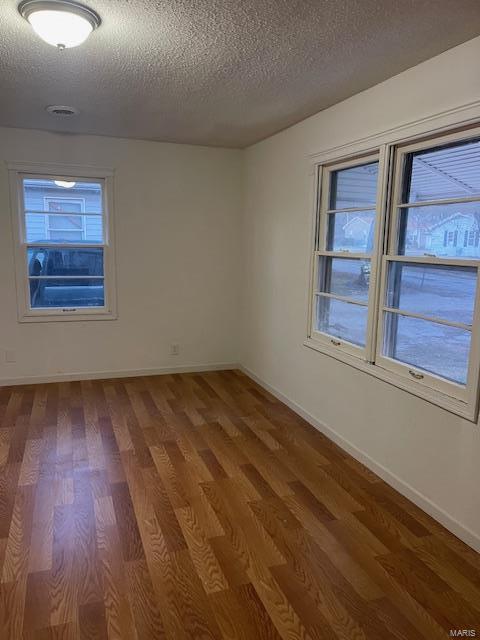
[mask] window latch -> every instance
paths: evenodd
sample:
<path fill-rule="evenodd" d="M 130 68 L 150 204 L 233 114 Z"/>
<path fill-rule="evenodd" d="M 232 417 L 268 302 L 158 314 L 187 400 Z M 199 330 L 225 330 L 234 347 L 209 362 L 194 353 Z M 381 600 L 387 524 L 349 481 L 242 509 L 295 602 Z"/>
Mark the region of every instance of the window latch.
<path fill-rule="evenodd" d="M 408 370 L 409 374 L 414 378 L 418 380 L 420 380 L 424 378 L 424 375 L 416 372 L 412 370 Z"/>
<path fill-rule="evenodd" d="M 341 342 L 333 339 L 331 339 L 331 343 L 335 346 L 340 346 L 341 344 Z"/>

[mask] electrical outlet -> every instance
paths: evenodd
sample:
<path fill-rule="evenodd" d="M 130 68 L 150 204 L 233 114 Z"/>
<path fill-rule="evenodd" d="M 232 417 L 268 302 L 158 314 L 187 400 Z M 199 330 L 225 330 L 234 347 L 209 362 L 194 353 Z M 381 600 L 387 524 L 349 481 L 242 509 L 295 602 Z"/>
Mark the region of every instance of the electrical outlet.
<path fill-rule="evenodd" d="M 16 351 L 7 349 L 6 351 L 5 349 L 5 362 L 8 363 L 15 363 L 16 361 L 16 357 L 15 352 Z"/>
<path fill-rule="evenodd" d="M 172 343 L 170 349 L 170 354 L 173 355 L 179 355 L 180 349 L 179 344 L 177 343 Z"/>

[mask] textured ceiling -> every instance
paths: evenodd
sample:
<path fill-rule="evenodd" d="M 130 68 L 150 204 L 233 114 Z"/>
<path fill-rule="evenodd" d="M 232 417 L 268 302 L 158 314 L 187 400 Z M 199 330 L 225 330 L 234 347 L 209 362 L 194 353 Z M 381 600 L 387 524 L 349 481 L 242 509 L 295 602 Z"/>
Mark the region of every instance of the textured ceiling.
<path fill-rule="evenodd" d="M 98 11 L 103 21 L 101 27 L 80 47 L 60 52 L 41 41 L 18 13 L 16 0 L 0 0 L 0 125 L 234 147 L 244 147 L 441 52 L 480 34 L 480 0 L 87 0 L 88 5 Z M 82 111 L 76 119 L 58 120 L 44 112 L 46 104 L 71 104 Z"/>

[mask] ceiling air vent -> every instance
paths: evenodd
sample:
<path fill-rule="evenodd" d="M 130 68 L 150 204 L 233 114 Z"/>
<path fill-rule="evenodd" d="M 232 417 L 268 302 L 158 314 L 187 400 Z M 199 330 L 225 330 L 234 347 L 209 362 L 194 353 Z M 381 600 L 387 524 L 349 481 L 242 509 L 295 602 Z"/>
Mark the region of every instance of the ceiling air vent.
<path fill-rule="evenodd" d="M 46 111 L 50 114 L 54 116 L 61 117 L 69 117 L 74 116 L 79 114 L 79 110 L 74 107 L 63 105 L 53 105 L 46 107 Z"/>

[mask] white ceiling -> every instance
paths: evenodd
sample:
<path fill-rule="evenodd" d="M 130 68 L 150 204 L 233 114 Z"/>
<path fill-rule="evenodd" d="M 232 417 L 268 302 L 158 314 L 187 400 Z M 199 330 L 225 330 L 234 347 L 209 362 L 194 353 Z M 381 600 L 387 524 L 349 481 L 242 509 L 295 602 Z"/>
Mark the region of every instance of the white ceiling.
<path fill-rule="evenodd" d="M 41 41 L 17 12 L 17 0 L 0 0 L 0 125 L 220 146 L 244 147 L 441 52 L 480 34 L 480 0 L 84 0 L 102 16 L 102 26 L 80 47 L 60 52 Z M 81 114 L 74 119 L 55 119 L 43 110 L 49 104 L 67 104 L 80 108 Z"/>

